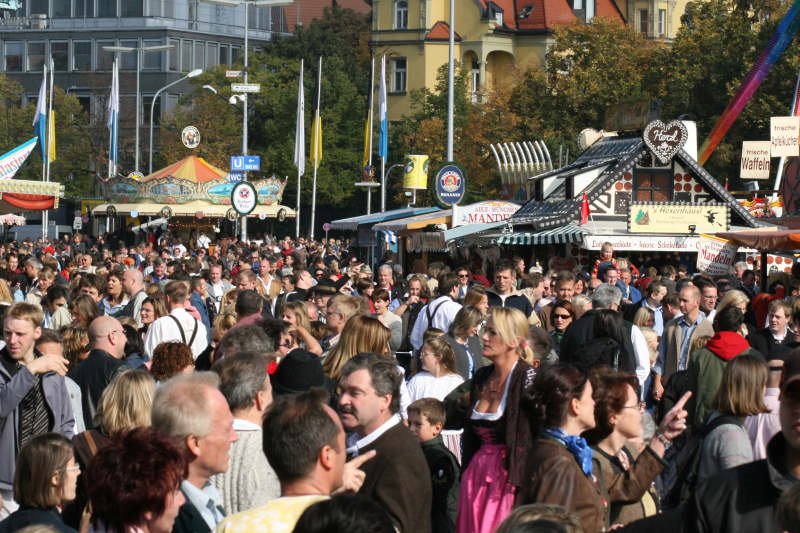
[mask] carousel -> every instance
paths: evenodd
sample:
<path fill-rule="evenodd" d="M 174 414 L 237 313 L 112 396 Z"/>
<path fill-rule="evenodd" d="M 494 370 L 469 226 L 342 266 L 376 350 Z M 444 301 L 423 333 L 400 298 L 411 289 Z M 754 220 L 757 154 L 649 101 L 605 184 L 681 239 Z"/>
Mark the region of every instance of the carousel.
<path fill-rule="evenodd" d="M 92 214 L 97 217 L 105 217 L 107 229 L 113 230 L 116 219 L 121 216 L 130 217 L 126 224 L 138 229 L 145 229 L 152 224 L 167 225 L 174 229 L 197 229 L 205 225 L 218 230 L 220 218 L 235 222 L 239 216 L 231 205 L 231 193 L 237 181 L 231 174 L 210 164 L 200 157 L 190 156 L 140 179 L 129 177 L 112 179 L 107 185 L 107 203 L 99 204 L 92 209 Z M 280 204 L 286 181 L 273 176 L 250 181 L 257 193 L 257 206 L 247 217 L 263 220 L 272 219 L 280 222 L 296 216 L 295 210 Z"/>

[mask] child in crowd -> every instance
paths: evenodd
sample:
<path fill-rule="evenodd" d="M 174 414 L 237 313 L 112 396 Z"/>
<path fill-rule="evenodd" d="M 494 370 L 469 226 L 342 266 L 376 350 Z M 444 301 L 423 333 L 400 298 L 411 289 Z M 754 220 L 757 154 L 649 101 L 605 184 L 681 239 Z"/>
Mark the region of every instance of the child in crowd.
<path fill-rule="evenodd" d="M 460 469 L 456 458 L 443 443 L 441 433 L 445 420 L 445 407 L 443 402 L 433 398 L 422 398 L 411 403 L 407 408 L 409 429 L 419 440 L 431 473 L 433 490 L 432 513 L 432 533 L 449 533 L 455 531 L 455 523 L 457 511 L 460 480 Z"/>

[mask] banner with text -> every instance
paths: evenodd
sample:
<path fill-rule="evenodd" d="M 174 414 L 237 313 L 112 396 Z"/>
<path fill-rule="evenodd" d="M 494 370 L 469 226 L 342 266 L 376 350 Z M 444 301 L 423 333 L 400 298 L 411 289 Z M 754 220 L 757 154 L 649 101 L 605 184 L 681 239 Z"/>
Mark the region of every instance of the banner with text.
<path fill-rule="evenodd" d="M 697 271 L 712 276 L 722 276 L 728 274 L 733 263 L 739 247 L 727 240 L 701 233 L 698 244 L 696 267 Z"/>
<path fill-rule="evenodd" d="M 800 136 L 800 117 L 794 116 L 789 117 L 771 117 L 770 121 L 771 129 L 771 157 L 797 156 L 800 155 L 800 147 L 797 140 Z"/>
<path fill-rule="evenodd" d="M 743 141 L 742 145 L 740 171 L 740 178 L 747 180 L 756 180 L 769 179 L 770 173 L 770 165 L 771 141 Z"/>

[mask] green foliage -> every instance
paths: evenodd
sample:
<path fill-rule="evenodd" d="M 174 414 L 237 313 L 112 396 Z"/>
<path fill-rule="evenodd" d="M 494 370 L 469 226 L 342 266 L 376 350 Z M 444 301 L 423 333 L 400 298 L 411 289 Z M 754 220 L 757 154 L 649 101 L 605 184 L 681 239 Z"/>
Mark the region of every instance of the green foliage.
<path fill-rule="evenodd" d="M 54 87 L 54 97 L 53 108 L 55 113 L 56 131 L 56 159 L 51 165 L 50 180 L 65 184 L 65 197 L 78 198 L 88 196 L 93 189 L 93 168 L 92 149 L 88 134 L 89 126 L 89 118 L 74 95 L 66 94 L 60 87 Z M 35 102 L 29 102 L 26 106 L 21 106 L 22 86 L 0 74 L 0 93 L 3 97 L 0 101 L 0 114 L 3 118 L 0 122 L 0 153 L 4 153 L 35 136 L 32 120 L 36 109 Z M 37 146 L 14 178 L 38 181 L 42 181 L 41 151 Z"/>

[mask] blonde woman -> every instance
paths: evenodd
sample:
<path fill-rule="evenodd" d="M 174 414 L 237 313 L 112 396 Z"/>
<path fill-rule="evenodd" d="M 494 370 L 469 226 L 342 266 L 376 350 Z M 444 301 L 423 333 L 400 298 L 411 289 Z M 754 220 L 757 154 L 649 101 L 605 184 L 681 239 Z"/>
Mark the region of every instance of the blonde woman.
<path fill-rule="evenodd" d="M 300 301 L 293 301 L 284 304 L 281 308 L 281 320 L 289 324 L 288 332 L 293 336 L 298 346 L 318 356 L 322 355 L 323 351 L 319 341 L 310 333 L 311 325 L 304 302 Z"/>
<path fill-rule="evenodd" d="M 728 307 L 732 306 L 738 308 L 746 317 L 748 309 L 749 299 L 743 291 L 734 289 L 726 292 L 717 305 L 715 315 L 720 313 Z M 742 336 L 747 337 L 751 333 L 755 333 L 759 328 L 751 326 L 745 323 L 741 332 Z"/>

